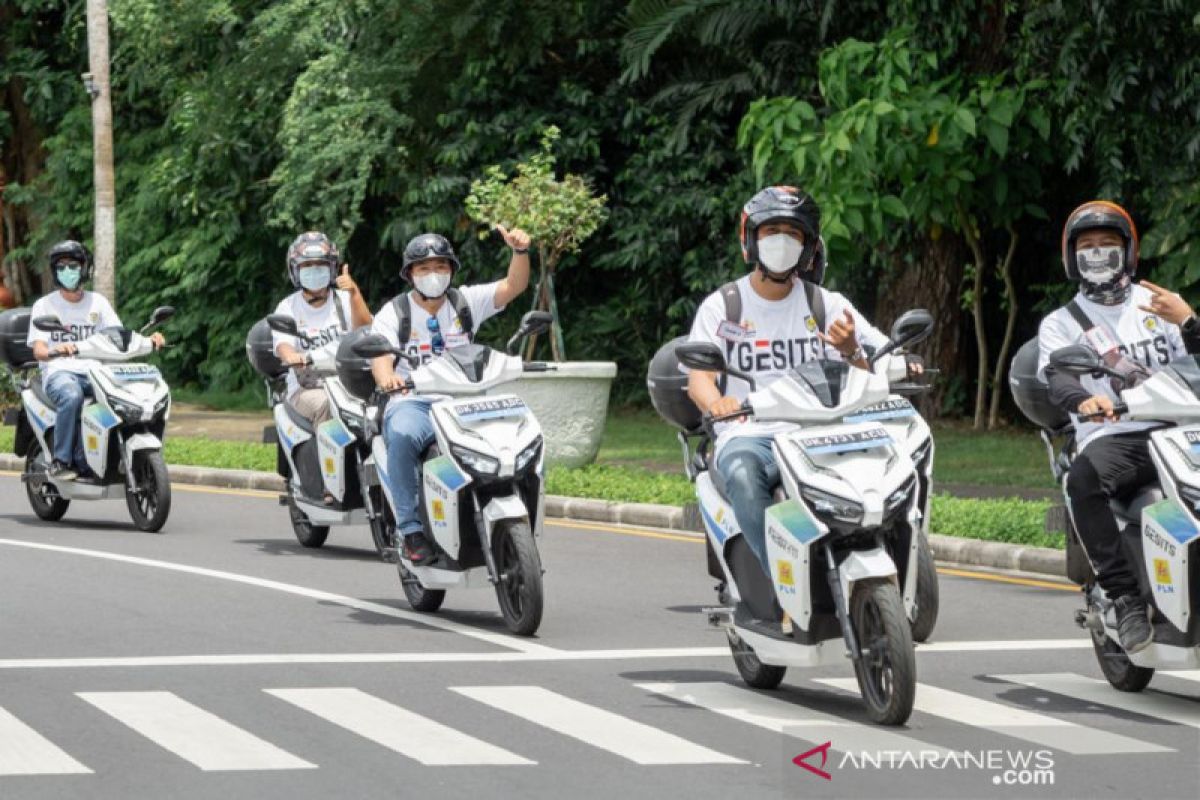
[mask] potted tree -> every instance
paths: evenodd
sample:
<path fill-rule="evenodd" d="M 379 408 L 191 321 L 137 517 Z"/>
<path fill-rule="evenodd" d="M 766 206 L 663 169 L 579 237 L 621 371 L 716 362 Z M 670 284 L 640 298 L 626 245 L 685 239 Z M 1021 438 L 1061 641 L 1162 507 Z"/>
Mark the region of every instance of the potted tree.
<path fill-rule="evenodd" d="M 545 429 L 547 459 L 552 463 L 572 467 L 593 462 L 603 433 L 609 394 L 617 365 L 612 362 L 568 362 L 554 290 L 555 274 L 564 257 L 579 250 L 580 244 L 595 232 L 607 216 L 605 195 L 595 195 L 586 179 L 572 173 L 556 178 L 554 147 L 561 131 L 552 125 L 544 130 L 539 151 L 516 166 L 516 174 L 510 177 L 498 165 L 487 168 L 483 179 L 474 181 L 465 204 L 468 216 L 490 229 L 497 224 L 522 228 L 530 234 L 536 252 L 537 276 L 532 308 L 549 311 L 555 319 L 548 337 L 549 347 L 556 369 L 545 373 L 530 373 L 512 389 L 532 407 Z M 538 342 L 533 338 L 527 345 L 526 358 L 531 357 Z"/>

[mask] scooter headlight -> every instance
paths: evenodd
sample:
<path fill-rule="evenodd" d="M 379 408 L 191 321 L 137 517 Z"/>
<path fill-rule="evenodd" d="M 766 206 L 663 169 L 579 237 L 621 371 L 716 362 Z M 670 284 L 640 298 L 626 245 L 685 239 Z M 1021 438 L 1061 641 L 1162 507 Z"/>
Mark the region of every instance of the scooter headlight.
<path fill-rule="evenodd" d="M 110 396 L 108 400 L 113 411 L 124 421 L 128 423 L 136 423 L 142 420 L 143 407 L 122 400 L 118 398 Z"/>
<path fill-rule="evenodd" d="M 911 496 L 913 490 L 916 485 L 916 478 L 910 478 L 907 482 L 889 496 L 885 503 L 885 514 L 889 514 L 906 505 Z"/>
<path fill-rule="evenodd" d="M 862 505 L 852 500 L 844 498 L 807 486 L 801 488 L 801 495 L 817 516 L 828 522 L 830 520 L 845 524 L 857 524 L 861 522 L 864 512 Z"/>
<path fill-rule="evenodd" d="M 497 474 L 499 467 L 499 460 L 493 457 L 485 455 L 458 445 L 451 445 L 451 451 L 457 460 L 470 471 L 480 475 L 485 475 L 489 476 Z"/>
<path fill-rule="evenodd" d="M 170 400 L 169 396 L 165 396 L 155 404 L 153 411 L 153 416 L 156 418 L 164 413 L 169 405 Z"/>
<path fill-rule="evenodd" d="M 543 445 L 543 438 L 539 435 L 532 443 L 518 454 L 515 460 L 515 472 L 521 472 L 529 465 L 535 463 Z"/>

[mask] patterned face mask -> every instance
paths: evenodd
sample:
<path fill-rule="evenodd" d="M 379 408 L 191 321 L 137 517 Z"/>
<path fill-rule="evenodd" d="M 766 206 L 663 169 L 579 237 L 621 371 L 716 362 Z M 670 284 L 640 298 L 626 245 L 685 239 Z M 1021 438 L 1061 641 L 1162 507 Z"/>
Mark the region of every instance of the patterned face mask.
<path fill-rule="evenodd" d="M 1094 247 L 1086 250 L 1078 250 L 1076 254 L 1078 269 L 1084 280 L 1094 285 L 1108 284 L 1124 271 L 1124 247 L 1119 245 Z"/>

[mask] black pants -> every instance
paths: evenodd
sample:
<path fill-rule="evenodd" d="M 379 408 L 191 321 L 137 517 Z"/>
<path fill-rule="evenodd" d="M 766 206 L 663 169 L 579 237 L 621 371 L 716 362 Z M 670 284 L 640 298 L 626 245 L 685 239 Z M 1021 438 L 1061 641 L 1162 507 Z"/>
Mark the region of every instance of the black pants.
<path fill-rule="evenodd" d="M 1147 432 L 1104 436 L 1089 443 L 1073 463 L 1068 473 L 1067 490 L 1076 529 L 1096 572 L 1099 584 L 1110 599 L 1138 593 L 1139 586 L 1134 567 L 1123 548 L 1117 523 L 1108 505 L 1109 498 L 1126 499 L 1143 487 L 1156 481 L 1157 474 L 1149 453 L 1149 441 Z"/>

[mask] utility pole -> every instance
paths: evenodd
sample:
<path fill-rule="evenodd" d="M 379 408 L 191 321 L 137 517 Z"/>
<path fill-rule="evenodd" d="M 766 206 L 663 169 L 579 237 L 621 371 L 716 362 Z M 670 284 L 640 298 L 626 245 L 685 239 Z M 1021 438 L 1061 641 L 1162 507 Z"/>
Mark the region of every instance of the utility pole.
<path fill-rule="evenodd" d="M 113 153 L 112 109 L 110 87 L 108 13 L 107 0 L 87 0 L 87 23 L 89 66 L 90 71 L 81 76 L 92 103 L 95 202 L 94 207 L 94 288 L 116 306 L 115 260 L 116 237 L 115 190 L 115 175 Z"/>

